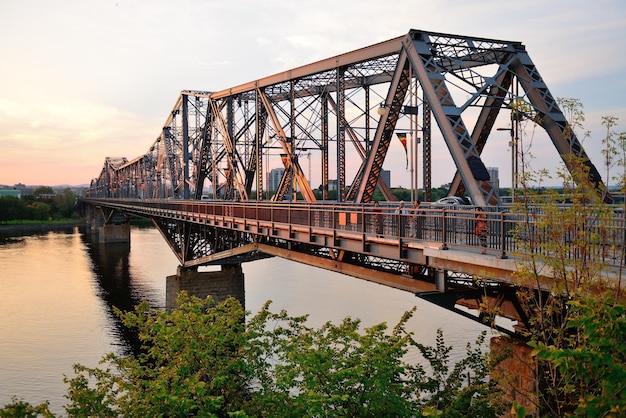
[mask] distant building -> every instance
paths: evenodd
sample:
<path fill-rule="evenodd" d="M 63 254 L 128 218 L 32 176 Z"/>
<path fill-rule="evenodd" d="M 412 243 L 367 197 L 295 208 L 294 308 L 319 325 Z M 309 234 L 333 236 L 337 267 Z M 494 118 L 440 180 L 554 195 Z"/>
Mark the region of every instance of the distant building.
<path fill-rule="evenodd" d="M 491 185 L 495 193 L 499 196 L 499 168 L 497 167 L 487 167 L 487 170 L 489 174 L 490 178 L 489 182 Z"/>
<path fill-rule="evenodd" d="M 387 185 L 387 186 L 391 187 L 391 171 L 389 170 L 381 170 L 380 175 L 380 176 L 384 181 Z"/>
<path fill-rule="evenodd" d="M 16 189 L 20 191 L 22 197 L 31 196 L 32 196 L 34 188 L 35 187 L 29 186 L 27 186 L 21 183 L 19 183 L 14 186 L 14 189 Z"/>
<path fill-rule="evenodd" d="M 277 191 L 285 171 L 285 168 L 280 167 L 282 168 L 276 168 L 271 170 L 269 176 L 269 187 L 271 191 Z"/>
<path fill-rule="evenodd" d="M 0 188 L 0 197 L 9 196 L 10 196 L 17 198 L 21 198 L 21 192 L 19 189 L 11 188 Z"/>

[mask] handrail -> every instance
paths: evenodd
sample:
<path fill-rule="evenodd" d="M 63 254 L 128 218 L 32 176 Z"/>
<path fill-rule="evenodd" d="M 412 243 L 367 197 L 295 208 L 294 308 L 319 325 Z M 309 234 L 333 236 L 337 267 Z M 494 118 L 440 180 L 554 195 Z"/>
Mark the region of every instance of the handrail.
<path fill-rule="evenodd" d="M 336 240 L 338 234 L 357 233 L 365 246 L 365 239 L 378 237 L 398 241 L 400 245 L 413 242 L 437 243 L 440 249 L 457 248 L 480 249 L 480 243 L 474 231 L 477 213 L 473 210 L 421 207 L 416 211 L 406 214 L 395 213 L 397 207 L 381 206 L 374 210 L 374 205 L 364 204 L 320 202 L 213 201 L 153 199 L 149 200 L 125 199 L 103 199 L 85 198 L 81 200 L 126 210 L 136 214 L 150 216 L 174 216 L 195 223 L 204 223 L 210 217 L 226 220 L 232 224 L 269 223 L 272 229 L 278 226 L 288 229 L 290 238 L 295 228 L 325 230 Z M 485 212 L 488 228 L 488 249 L 500 258 L 507 258 L 510 252 L 520 251 L 522 245 L 536 236 L 541 239 L 547 238 L 536 234 L 541 233 L 534 218 L 530 220 L 524 214 L 501 211 Z M 602 254 L 597 255 L 608 265 L 619 263 L 626 238 L 624 220 L 620 215 L 615 222 L 596 234 L 607 241 L 601 244 Z M 522 229 L 519 224 L 531 229 Z"/>

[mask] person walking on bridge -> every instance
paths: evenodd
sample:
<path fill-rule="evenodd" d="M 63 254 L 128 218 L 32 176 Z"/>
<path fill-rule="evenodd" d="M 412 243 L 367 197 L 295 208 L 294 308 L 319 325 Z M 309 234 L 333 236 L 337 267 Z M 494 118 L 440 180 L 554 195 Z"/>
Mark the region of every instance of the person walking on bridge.
<path fill-rule="evenodd" d="M 373 212 L 373 223 L 374 229 L 376 232 L 377 236 L 382 236 L 383 232 L 383 220 L 382 209 L 380 206 L 378 201 L 374 201 L 374 205 L 372 210 Z"/>
<path fill-rule="evenodd" d="M 398 236 L 406 236 L 404 229 L 405 227 L 405 217 L 409 212 L 405 206 L 404 201 L 400 201 L 399 204 L 394 213 L 397 215 L 394 220 L 398 228 Z"/>
<path fill-rule="evenodd" d="M 486 213 L 479 207 L 476 208 L 477 213 L 476 216 L 477 220 L 474 232 L 479 238 L 480 244 L 482 248 L 481 254 L 486 254 L 487 244 L 487 236 L 489 229 L 487 222 Z"/>
<path fill-rule="evenodd" d="M 410 228 L 411 236 L 415 238 L 421 238 L 422 215 L 419 209 L 421 202 L 417 199 L 413 204 L 411 211 L 411 223 Z"/>

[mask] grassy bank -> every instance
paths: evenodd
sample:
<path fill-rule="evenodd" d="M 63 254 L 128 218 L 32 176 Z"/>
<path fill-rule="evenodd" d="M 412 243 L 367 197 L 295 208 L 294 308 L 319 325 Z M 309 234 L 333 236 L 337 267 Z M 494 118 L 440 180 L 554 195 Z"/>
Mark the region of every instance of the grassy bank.
<path fill-rule="evenodd" d="M 0 223 L 0 232 L 18 232 L 41 231 L 62 229 L 85 225 L 85 222 L 77 218 L 66 218 L 68 219 L 46 220 L 48 221 L 34 220 L 14 220 Z"/>

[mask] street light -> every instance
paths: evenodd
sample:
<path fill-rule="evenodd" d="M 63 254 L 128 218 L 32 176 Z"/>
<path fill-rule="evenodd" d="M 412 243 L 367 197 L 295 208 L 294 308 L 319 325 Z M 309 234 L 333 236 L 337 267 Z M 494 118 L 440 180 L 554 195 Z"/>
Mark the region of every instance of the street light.
<path fill-rule="evenodd" d="M 511 147 L 511 196 L 512 202 L 515 202 L 515 198 L 517 183 L 517 142 L 515 136 L 515 130 L 512 126 L 511 128 L 497 128 L 497 131 L 509 131 L 511 136 L 511 140 L 508 145 Z"/>

